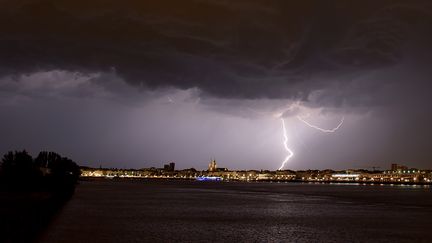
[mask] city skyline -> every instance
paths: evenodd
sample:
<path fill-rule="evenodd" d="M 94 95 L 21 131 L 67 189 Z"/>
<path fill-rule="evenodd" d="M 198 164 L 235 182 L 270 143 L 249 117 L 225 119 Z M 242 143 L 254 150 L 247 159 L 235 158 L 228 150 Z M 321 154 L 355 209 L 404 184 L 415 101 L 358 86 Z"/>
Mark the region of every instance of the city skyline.
<path fill-rule="evenodd" d="M 373 167 L 358 169 L 336 170 L 329 169 L 323 170 L 255 170 L 251 169 L 247 170 L 235 170 L 218 166 L 216 160 L 212 159 L 208 165 L 207 170 L 196 170 L 195 168 L 181 169 L 175 169 L 175 163 L 164 164 L 163 168 L 157 168 L 153 167 L 149 168 L 133 169 L 103 168 L 97 168 L 81 167 L 81 174 L 82 178 L 110 178 L 108 179 L 120 178 L 178 180 L 217 181 L 273 182 L 299 182 L 322 183 L 353 183 L 365 185 L 369 184 L 388 185 L 430 185 L 432 182 L 432 170 L 426 169 L 409 168 L 408 166 L 399 164 L 391 164 L 389 168 Z"/>
<path fill-rule="evenodd" d="M 155 2 L 113 1 L 86 3 L 82 0 L 61 2 L 29 0 L 8 2 L 0 9 L 0 115 L 1 151 L 27 149 L 31 154 L 41 150 L 55 151 L 75 159 L 79 165 L 96 167 L 145 168 L 172 161 L 180 168 L 200 168 L 211 157 L 234 169 L 338 169 L 386 166 L 392 163 L 404 164 L 416 168 L 432 168 L 431 139 L 432 113 L 429 108 L 431 84 L 432 42 L 432 5 L 427 1 L 371 1 L 347 2 L 342 0 L 293 2 L 277 1 L 200 1 L 196 0 Z"/>

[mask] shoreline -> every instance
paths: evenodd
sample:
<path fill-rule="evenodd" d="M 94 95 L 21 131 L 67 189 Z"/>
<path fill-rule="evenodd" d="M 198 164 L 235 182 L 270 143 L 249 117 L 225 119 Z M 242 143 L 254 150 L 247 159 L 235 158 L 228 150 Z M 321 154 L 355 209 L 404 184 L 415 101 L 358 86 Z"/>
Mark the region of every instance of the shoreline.
<path fill-rule="evenodd" d="M 328 181 L 315 181 L 293 180 L 236 180 L 232 179 L 228 180 L 212 181 L 207 181 L 205 182 L 199 181 L 195 178 L 156 178 L 134 177 L 80 177 L 79 181 L 87 181 L 108 180 L 112 181 L 123 180 L 131 180 L 154 181 L 194 181 L 202 183 L 236 183 L 240 182 L 247 183 L 282 183 L 305 184 L 325 184 L 332 185 L 330 184 L 341 185 L 345 184 L 352 185 L 371 185 L 380 186 L 384 185 L 393 186 L 424 186 L 428 187 L 432 185 L 432 183 L 424 182 L 390 182 L 354 181 L 334 181 L 336 180 Z"/>

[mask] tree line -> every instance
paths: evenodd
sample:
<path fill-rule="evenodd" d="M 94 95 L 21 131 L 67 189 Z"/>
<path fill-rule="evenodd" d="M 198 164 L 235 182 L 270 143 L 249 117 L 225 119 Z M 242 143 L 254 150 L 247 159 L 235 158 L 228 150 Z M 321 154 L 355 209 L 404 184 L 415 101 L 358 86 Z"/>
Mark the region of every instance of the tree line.
<path fill-rule="evenodd" d="M 63 157 L 54 152 L 41 151 L 35 159 L 26 151 L 22 151 L 10 151 L 3 155 L 0 166 L 0 183 L 9 188 L 15 189 L 38 190 L 48 190 L 60 193 L 69 193 L 74 190 L 75 186 L 80 175 L 80 168 L 76 163 L 67 157 Z"/>

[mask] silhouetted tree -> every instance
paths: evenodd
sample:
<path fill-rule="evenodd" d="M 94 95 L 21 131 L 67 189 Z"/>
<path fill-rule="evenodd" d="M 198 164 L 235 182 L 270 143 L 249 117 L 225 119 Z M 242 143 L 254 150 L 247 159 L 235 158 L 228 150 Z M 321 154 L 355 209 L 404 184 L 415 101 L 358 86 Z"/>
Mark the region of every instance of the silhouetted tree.
<path fill-rule="evenodd" d="M 43 167 L 50 168 L 51 165 L 57 161 L 59 161 L 63 158 L 60 155 L 54 152 L 41 151 L 38 155 L 35 160 L 35 165 L 39 167 Z"/>
<path fill-rule="evenodd" d="M 10 185 L 25 186 L 26 189 L 32 189 L 36 188 L 52 190 L 56 192 L 66 192 L 67 195 L 74 190 L 76 183 L 80 175 L 80 168 L 75 162 L 54 152 L 43 151 L 39 153 L 35 160 L 24 150 L 20 152 L 16 151 L 14 152 L 10 151 L 3 156 L 0 167 L 1 171 L 1 178 Z"/>
<path fill-rule="evenodd" d="M 44 170 L 48 170 L 47 177 L 49 181 L 51 188 L 58 192 L 63 192 L 68 193 L 73 190 L 78 179 L 80 175 L 80 170 L 78 165 L 74 162 L 66 157 L 61 157 L 58 153 L 53 152 L 41 151 L 35 160 L 35 165 Z"/>
<path fill-rule="evenodd" d="M 4 155 L 2 159 L 1 166 L 1 173 L 4 179 L 8 181 L 21 181 L 23 182 L 35 179 L 39 175 L 39 171 L 35 166 L 33 162 L 33 158 L 24 149 L 23 151 L 17 151 L 13 152 L 11 151 Z"/>
<path fill-rule="evenodd" d="M 13 164 L 15 163 L 15 157 L 13 152 L 11 151 L 10 151 L 4 155 L 2 159 L 2 163 L 1 166 L 2 172 L 4 171 L 8 171 L 13 168 Z"/>

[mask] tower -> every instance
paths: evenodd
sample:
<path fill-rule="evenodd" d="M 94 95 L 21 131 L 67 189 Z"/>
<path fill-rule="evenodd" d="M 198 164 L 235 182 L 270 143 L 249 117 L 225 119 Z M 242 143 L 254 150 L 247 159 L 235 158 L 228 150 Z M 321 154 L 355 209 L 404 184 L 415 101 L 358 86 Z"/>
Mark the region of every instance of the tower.
<path fill-rule="evenodd" d="M 217 170 L 217 165 L 215 159 L 213 159 L 209 164 L 208 170 L 209 172 L 213 172 Z"/>

